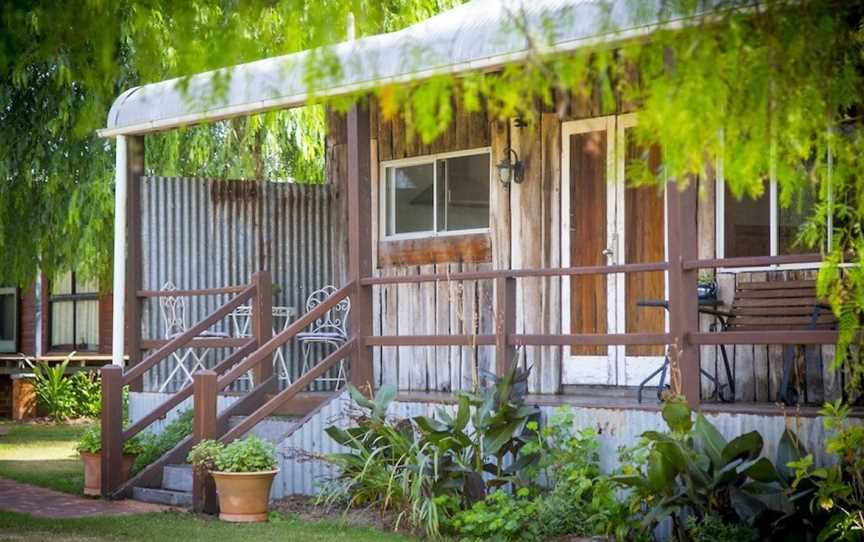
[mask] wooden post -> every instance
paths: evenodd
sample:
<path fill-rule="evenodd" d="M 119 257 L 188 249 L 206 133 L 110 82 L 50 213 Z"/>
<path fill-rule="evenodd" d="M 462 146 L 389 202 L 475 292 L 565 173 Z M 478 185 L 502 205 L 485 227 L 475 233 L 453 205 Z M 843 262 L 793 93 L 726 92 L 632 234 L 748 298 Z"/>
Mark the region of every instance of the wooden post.
<path fill-rule="evenodd" d="M 516 332 L 516 279 L 512 277 L 497 277 L 495 281 L 495 294 L 496 298 L 495 317 L 496 372 L 498 378 L 503 375 L 514 361 L 515 355 L 515 348 L 508 344 L 508 337 Z"/>
<path fill-rule="evenodd" d="M 685 270 L 682 265 L 685 260 L 696 259 L 698 254 L 698 239 L 696 219 L 697 192 L 695 179 L 691 179 L 684 191 L 679 189 L 674 182 L 667 183 L 668 243 L 669 279 L 669 312 L 670 332 L 673 341 L 672 352 L 673 370 L 678 369 L 680 380 L 680 389 L 691 408 L 698 409 L 700 402 L 700 380 L 699 347 L 689 342 L 689 334 L 698 332 L 698 270 L 694 269 Z"/>
<path fill-rule="evenodd" d="M 270 273 L 266 271 L 258 271 L 252 277 L 252 281 L 256 288 L 252 303 L 252 331 L 259 348 L 272 339 L 272 279 Z M 272 354 L 262 359 L 260 363 L 254 368 L 254 381 L 256 385 L 260 385 L 269 379 L 273 374 L 273 358 Z"/>
<path fill-rule="evenodd" d="M 371 172 L 370 127 L 368 105 L 355 104 L 349 111 L 347 117 L 347 149 L 348 227 L 349 239 L 348 280 L 355 283 L 356 289 L 352 297 L 350 320 L 351 336 L 357 337 L 358 344 L 350 370 L 352 384 L 359 389 L 367 388 L 368 393 L 372 393 L 373 383 L 372 347 L 365 345 L 365 338 L 373 334 L 372 286 L 360 286 L 360 279 L 368 277 L 372 275 L 371 186 Z"/>
<path fill-rule="evenodd" d="M 218 375 L 213 371 L 197 371 L 193 376 L 193 445 L 205 439 L 215 439 L 219 436 L 217 432 L 217 389 Z M 193 474 L 193 507 L 196 512 L 216 513 L 218 509 L 218 503 L 213 478 L 208 473 L 194 469 Z"/>
<path fill-rule="evenodd" d="M 125 306 L 126 345 L 125 352 L 129 357 L 128 366 L 133 366 L 141 361 L 141 303 L 137 293 L 142 287 L 141 204 L 141 179 L 144 174 L 144 163 L 145 157 L 144 136 L 128 136 L 126 161 L 127 183 L 126 217 L 127 221 L 127 248 Z M 130 384 L 131 391 L 141 391 L 143 387 L 143 378 L 138 378 Z"/>
<path fill-rule="evenodd" d="M 102 442 L 101 457 L 101 491 L 103 496 L 108 497 L 124 482 L 122 477 L 123 451 L 123 403 L 122 399 L 123 379 L 123 371 L 121 367 L 114 365 L 106 365 L 101 368 L 101 393 L 102 397 L 101 414 L 101 438 Z"/>

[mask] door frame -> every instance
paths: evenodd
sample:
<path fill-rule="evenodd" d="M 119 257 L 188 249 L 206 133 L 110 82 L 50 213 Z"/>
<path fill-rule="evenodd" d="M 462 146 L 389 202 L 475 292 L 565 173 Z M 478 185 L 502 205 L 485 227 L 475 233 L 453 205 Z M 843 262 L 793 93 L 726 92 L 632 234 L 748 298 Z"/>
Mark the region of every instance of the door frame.
<path fill-rule="evenodd" d="M 606 204 L 607 208 L 606 243 L 607 247 L 614 244 L 617 252 L 616 222 L 609 217 L 615 217 L 616 196 L 616 185 L 608 181 L 616 176 L 616 160 L 615 151 L 617 135 L 615 115 L 563 122 L 561 128 L 561 257 L 562 267 L 571 267 L 570 218 L 571 181 L 570 176 L 570 136 L 578 134 L 606 130 L 606 179 L 607 185 Z M 562 383 L 567 384 L 578 380 L 580 384 L 617 384 L 617 348 L 613 346 L 608 347 L 607 355 L 584 355 L 576 356 L 572 355 L 570 346 L 565 346 L 563 350 Z M 607 278 L 607 331 L 616 330 L 617 304 L 617 290 L 615 276 L 610 274 Z M 562 330 L 569 335 L 571 328 L 570 299 L 570 277 L 561 277 L 562 307 Z"/>
<path fill-rule="evenodd" d="M 638 113 L 629 113 L 563 122 L 561 128 L 561 231 L 561 255 L 562 267 L 571 267 L 570 211 L 571 190 L 570 167 L 570 135 L 607 130 L 606 174 L 607 188 L 607 209 L 606 244 L 615 251 L 606 263 L 621 263 L 626 256 L 625 190 L 626 168 L 626 130 L 637 125 Z M 607 356 L 573 356 L 570 345 L 563 348 L 562 383 L 622 385 L 636 385 L 662 364 L 663 356 L 626 356 L 626 345 L 609 346 Z M 623 274 L 608 274 L 607 279 L 607 333 L 626 333 L 626 282 Z M 561 293 L 562 331 L 570 334 L 570 277 L 561 277 Z M 668 217 L 664 190 L 663 234 L 664 240 L 664 257 L 668 257 Z M 668 271 L 664 280 L 664 295 L 668 299 Z M 668 314 L 664 314 L 664 328 L 668 332 Z M 632 367 L 627 361 L 637 361 Z"/>

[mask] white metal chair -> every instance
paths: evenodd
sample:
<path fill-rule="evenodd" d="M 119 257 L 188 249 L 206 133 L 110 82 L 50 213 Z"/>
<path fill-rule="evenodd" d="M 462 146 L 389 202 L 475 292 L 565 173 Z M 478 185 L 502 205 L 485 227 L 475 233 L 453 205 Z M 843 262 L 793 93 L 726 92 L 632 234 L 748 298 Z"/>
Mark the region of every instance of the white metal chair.
<path fill-rule="evenodd" d="M 188 327 L 186 319 L 187 303 L 185 297 L 173 296 L 164 296 L 159 298 L 159 305 L 164 327 L 164 336 L 166 340 L 174 339 L 187 331 Z M 191 383 L 193 379 L 192 374 L 200 369 L 206 369 L 205 360 L 210 348 L 203 348 L 185 347 L 173 352 L 172 357 L 175 362 L 175 366 L 170 372 L 159 388 L 159 392 L 163 392 L 172 381 L 177 373 L 182 371 L 185 376 L 184 384 Z M 228 333 L 207 330 L 201 333 L 198 337 L 205 338 L 228 338 Z M 162 286 L 161 291 L 172 291 L 177 289 L 173 282 L 168 281 Z M 191 367 L 187 366 L 187 362 L 191 359 Z"/>
<path fill-rule="evenodd" d="M 243 305 L 234 310 L 230 315 L 235 337 L 242 338 L 247 338 L 252 336 L 251 328 L 252 306 Z M 273 327 L 272 331 L 274 336 L 289 325 L 294 315 L 295 307 L 283 306 L 272 306 Z M 286 362 L 283 346 L 275 350 L 273 356 L 274 367 L 278 372 L 279 381 L 285 381 L 289 386 L 291 382 L 291 375 Z M 254 384 L 251 370 L 246 376 L 251 386 Z"/>
<path fill-rule="evenodd" d="M 311 324 L 309 331 L 298 333 L 297 340 L 303 350 L 303 374 L 310 369 L 310 355 L 314 344 L 328 345 L 337 348 L 347 342 L 347 321 L 350 311 L 350 299 L 346 298 L 338 303 Z M 313 292 L 307 299 L 305 308 L 307 313 L 321 304 L 337 291 L 336 286 L 328 285 Z M 335 383 L 337 388 L 347 381 L 344 360 L 340 360 L 336 377 L 322 376 L 315 380 L 321 383 Z"/>

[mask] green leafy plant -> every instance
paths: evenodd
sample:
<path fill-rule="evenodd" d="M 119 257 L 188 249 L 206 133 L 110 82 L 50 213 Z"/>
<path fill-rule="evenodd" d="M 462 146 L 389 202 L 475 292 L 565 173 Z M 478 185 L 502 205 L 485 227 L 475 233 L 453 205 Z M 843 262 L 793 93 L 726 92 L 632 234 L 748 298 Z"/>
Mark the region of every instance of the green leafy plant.
<path fill-rule="evenodd" d="M 61 363 L 52 367 L 46 363 L 39 363 L 32 366 L 34 373 L 34 385 L 38 403 L 41 408 L 45 409 L 50 417 L 58 421 L 65 420 L 75 415 L 75 397 L 73 393 L 72 381 L 64 376 L 70 360 L 66 359 Z"/>
<path fill-rule="evenodd" d="M 715 515 L 710 514 L 698 520 L 694 517 L 689 517 L 686 522 L 686 529 L 690 539 L 694 542 L 754 542 L 758 540 L 756 531 L 748 525 L 744 524 L 729 524 L 725 523 Z"/>
<path fill-rule="evenodd" d="M 539 409 L 522 404 L 527 373 L 513 366 L 493 387 L 480 394 L 461 393 L 455 415 L 441 408 L 435 418 L 420 416 L 411 420 L 387 418 L 387 409 L 397 393 L 393 386 L 382 386 L 373 399 L 368 399 L 355 388 L 349 388 L 353 399 L 363 411 L 354 417 L 355 426 L 350 428 L 330 427 L 326 431 L 337 443 L 350 449 L 348 453 L 328 455 L 324 458 L 339 467 L 340 477 L 323 493 L 324 502 L 346 501 L 347 506 L 374 505 L 385 511 L 395 511 L 397 526 L 404 518 L 433 537 L 441 534 L 441 527 L 454 512 L 484 499 L 489 490 L 509 485 L 521 486 L 526 484 L 520 477 L 521 471 L 537 459 L 536 454 L 521 454 L 520 450 L 528 443 L 539 420 Z M 507 458 L 517 458 L 508 464 Z"/>
<path fill-rule="evenodd" d="M 274 445 L 255 436 L 250 436 L 226 445 L 212 440 L 203 440 L 191 449 L 188 460 L 197 469 L 234 473 L 246 473 L 270 471 L 277 469 L 276 451 Z"/>
<path fill-rule="evenodd" d="M 73 400 L 73 415 L 80 417 L 94 418 L 99 416 L 101 412 L 101 381 L 97 373 L 89 371 L 77 371 L 68 378 Z"/>
<path fill-rule="evenodd" d="M 712 515 L 729 524 L 745 523 L 769 531 L 781 528 L 783 521 L 797 518 L 794 504 L 801 496 L 792 485 L 793 473 L 785 468 L 786 464 L 805 455 L 795 435 L 787 429 L 778 445 L 778 469 L 768 458 L 762 457 L 763 440 L 757 431 L 748 432 L 727 442 L 717 429 L 700 413 L 693 422 L 691 411 L 682 398 L 673 398 L 664 405 L 662 414 L 671 432 L 646 431 L 642 436 L 647 446 L 647 461 L 644 465 L 632 466 L 613 478 L 615 482 L 632 489 L 635 497 L 648 507 L 642 523 L 649 528 L 666 518 L 672 518 L 673 533 L 677 540 L 688 540 L 687 518 L 692 516 L 699 520 Z"/>
<path fill-rule="evenodd" d="M 102 445 L 101 429 L 99 425 L 95 425 L 83 433 L 76 448 L 78 452 L 97 454 L 101 453 Z M 141 439 L 137 437 L 134 437 L 124 442 L 123 449 L 123 453 L 127 455 L 139 455 L 143 451 Z"/>
<path fill-rule="evenodd" d="M 451 416 L 446 409 L 439 409 L 436 418 L 419 416 L 414 419 L 421 436 L 421 446 L 429 445 L 435 450 L 436 468 L 440 485 L 459 488 L 462 496 L 470 503 L 483 499 L 489 490 L 511 484 L 522 486 L 528 482 L 520 476 L 539 460 L 539 456 L 529 448 L 529 453 L 521 453 L 526 444 L 534 438 L 540 419 L 540 412 L 537 407 L 525 405 L 523 400 L 528 374 L 513 362 L 507 372 L 496 381 L 492 388 L 482 394 L 460 393 L 456 416 Z"/>
<path fill-rule="evenodd" d="M 339 467 L 339 477 L 322 491 L 320 501 L 330 504 L 343 500 L 348 508 L 358 506 L 376 506 L 383 512 L 396 511 L 396 527 L 404 520 L 408 520 L 414 525 L 420 526 L 431 536 L 439 536 L 441 523 L 448 517 L 456 499 L 451 499 L 449 494 L 436 491 L 434 474 L 433 449 L 420 444 L 414 424 L 410 420 L 386 418 L 387 408 L 397 393 L 395 387 L 387 385 L 380 388 L 372 400 L 368 399 L 354 387 L 349 387 L 352 398 L 363 410 L 361 414 L 354 416 L 356 426 L 346 429 L 333 426 L 326 429 L 327 434 L 341 445 L 351 449 L 348 453 L 329 454 L 324 459 Z"/>
<path fill-rule="evenodd" d="M 810 502 L 810 512 L 815 515 L 821 514 L 826 516 L 818 541 L 840 541 L 857 542 L 864 539 L 864 427 L 848 423 L 849 407 L 838 400 L 824 406 L 821 413 L 825 418 L 824 426 L 833 433 L 826 441 L 826 451 L 837 458 L 836 462 L 826 467 L 814 468 L 813 456 L 809 455 L 789 463 L 789 467 L 795 469 L 795 479 L 793 485 L 797 488 L 814 488 Z"/>
<path fill-rule="evenodd" d="M 137 472 L 155 461 L 178 444 L 192 432 L 194 412 L 191 408 L 179 413 L 177 417 L 165 426 L 160 433 L 147 433 L 142 436 L 142 451 L 136 459 L 133 471 Z"/>
<path fill-rule="evenodd" d="M 522 453 L 533 453 L 535 449 L 539 456 L 537 466 L 539 483 L 543 486 L 537 502 L 537 522 L 544 537 L 551 538 L 566 535 L 590 536 L 599 535 L 613 537 L 619 540 L 635 539 L 639 527 L 629 520 L 628 508 L 618 500 L 615 487 L 600 468 L 600 444 L 597 431 L 592 426 L 575 432 L 573 411 L 568 405 L 558 408 L 537 435 L 536 441 L 528 443 Z M 529 469 L 525 475 L 533 476 Z"/>
<path fill-rule="evenodd" d="M 513 495 L 504 491 L 495 491 L 480 501 L 476 502 L 468 509 L 457 513 L 452 521 L 452 527 L 460 536 L 464 542 L 526 542 L 541 540 L 541 530 L 537 518 L 537 504 L 530 496 L 530 491 L 526 488 L 521 488 Z"/>

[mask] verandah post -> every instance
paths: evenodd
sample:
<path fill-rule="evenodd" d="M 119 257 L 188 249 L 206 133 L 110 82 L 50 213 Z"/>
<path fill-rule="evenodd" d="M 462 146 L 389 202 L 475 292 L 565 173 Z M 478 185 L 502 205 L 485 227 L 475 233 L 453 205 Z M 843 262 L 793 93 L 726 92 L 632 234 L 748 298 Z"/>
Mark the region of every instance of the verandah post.
<path fill-rule="evenodd" d="M 109 497 L 124 481 L 122 477 L 123 463 L 123 403 L 122 398 L 123 382 L 123 369 L 115 365 L 105 365 L 101 370 L 101 462 L 101 492 L 103 496 Z"/>
<path fill-rule="evenodd" d="M 687 187 L 682 190 L 673 182 L 668 182 L 666 187 L 668 223 L 667 233 L 668 246 L 669 314 L 670 332 L 673 343 L 671 351 L 673 366 L 673 382 L 676 377 L 674 370 L 678 372 L 681 391 L 691 408 L 698 409 L 700 402 L 700 380 L 699 351 L 698 346 L 689 341 L 690 334 L 698 331 L 698 269 L 684 269 L 683 261 L 698 259 L 698 250 L 696 202 L 697 192 L 695 179 L 690 179 Z"/>
<path fill-rule="evenodd" d="M 350 335 L 358 339 L 357 348 L 350 366 L 350 382 L 359 389 L 367 389 L 371 394 L 373 385 L 372 347 L 367 346 L 365 338 L 372 335 L 372 286 L 361 286 L 360 279 L 371 276 L 372 271 L 371 190 L 371 159 L 369 111 L 367 105 L 358 103 L 351 107 L 347 115 L 347 161 L 348 215 L 348 280 L 354 282 L 356 288 L 351 298 Z"/>
<path fill-rule="evenodd" d="M 193 376 L 193 445 L 205 439 L 217 439 L 217 388 L 218 376 L 213 370 L 197 371 Z M 218 505 L 215 489 L 215 483 L 209 473 L 194 469 L 193 474 L 193 486 L 192 490 L 193 502 L 193 507 L 196 512 L 217 513 Z"/>
<path fill-rule="evenodd" d="M 495 315 L 496 375 L 500 377 L 505 373 L 515 356 L 515 348 L 508 344 L 509 336 L 515 333 L 516 329 L 516 279 L 512 277 L 496 277 L 495 282 L 495 296 L 496 300 Z"/>
<path fill-rule="evenodd" d="M 252 331 L 259 349 L 272 338 L 272 279 L 270 273 L 266 271 L 258 271 L 252 277 L 252 282 L 256 286 L 252 304 L 251 316 L 252 320 Z M 272 354 L 261 360 L 254 370 L 254 383 L 259 386 L 273 375 L 273 358 Z"/>
<path fill-rule="evenodd" d="M 126 261 L 126 312 L 125 317 L 126 335 L 126 353 L 129 358 L 128 367 L 134 366 L 141 361 L 141 300 L 138 296 L 138 292 L 142 287 L 141 197 L 141 179 L 144 174 L 145 150 L 144 136 L 126 136 L 126 179 L 127 183 L 126 216 L 127 256 Z M 130 383 L 130 390 L 135 391 L 143 391 L 143 377 Z"/>

